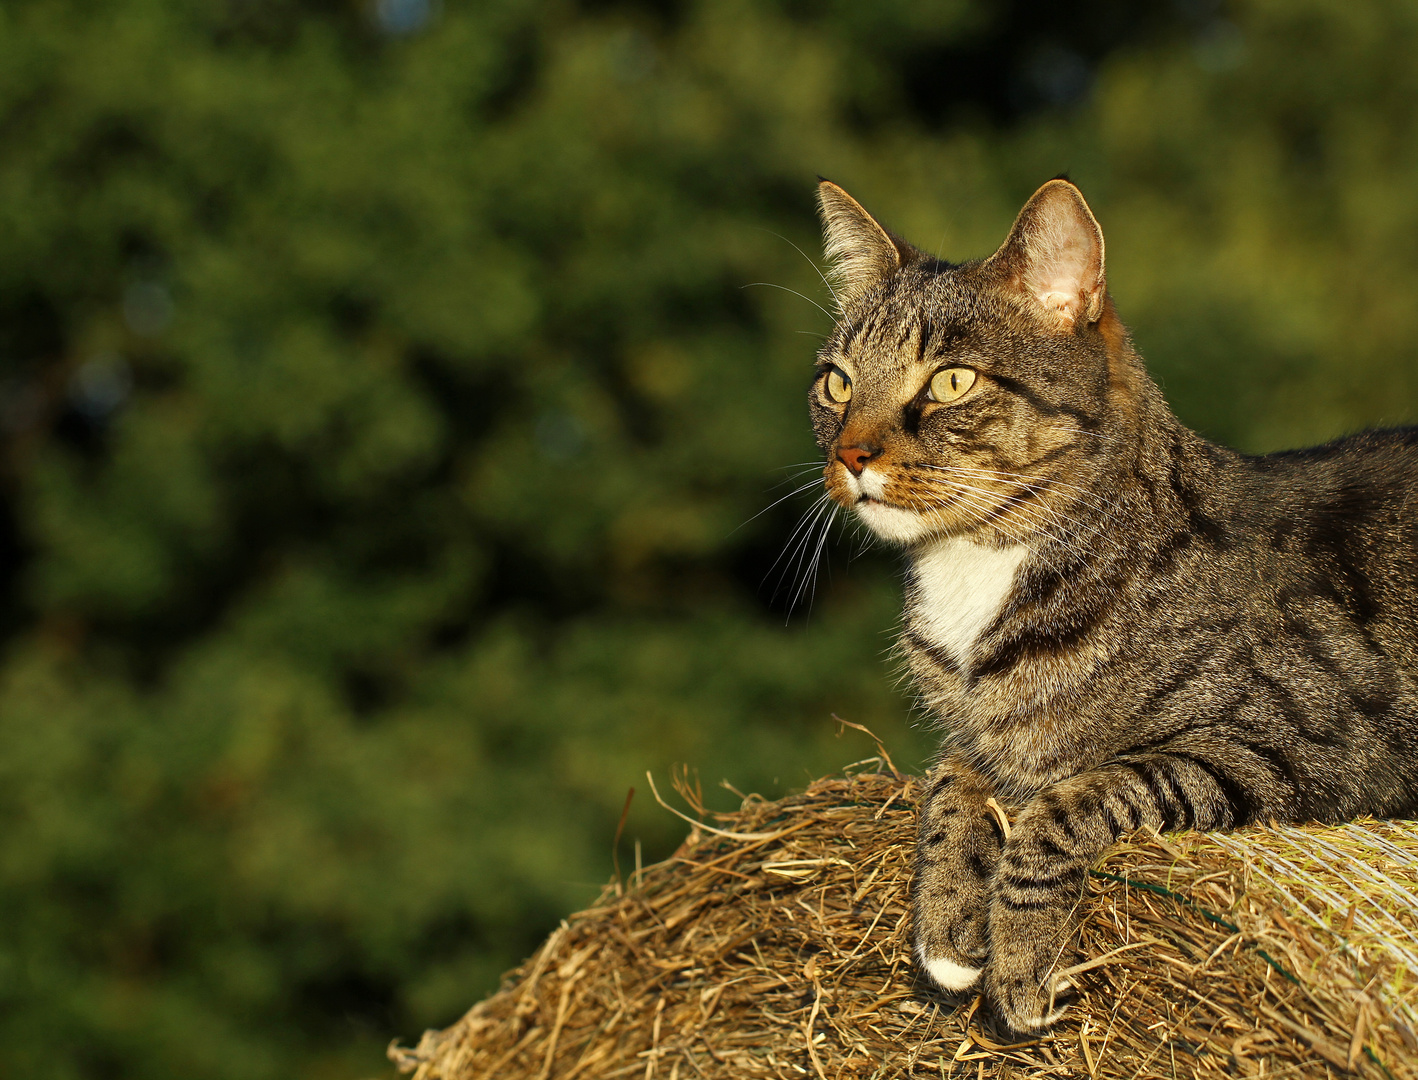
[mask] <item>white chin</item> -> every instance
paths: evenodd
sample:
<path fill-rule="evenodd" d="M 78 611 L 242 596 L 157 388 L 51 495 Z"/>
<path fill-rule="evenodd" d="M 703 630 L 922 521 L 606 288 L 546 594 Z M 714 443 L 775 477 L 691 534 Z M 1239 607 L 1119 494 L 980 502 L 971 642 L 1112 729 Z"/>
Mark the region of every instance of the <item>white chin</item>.
<path fill-rule="evenodd" d="M 932 531 L 920 515 L 912 511 L 895 508 L 873 500 L 869 499 L 855 504 L 854 509 L 865 524 L 880 537 L 903 544 L 913 542 L 930 535 Z"/>

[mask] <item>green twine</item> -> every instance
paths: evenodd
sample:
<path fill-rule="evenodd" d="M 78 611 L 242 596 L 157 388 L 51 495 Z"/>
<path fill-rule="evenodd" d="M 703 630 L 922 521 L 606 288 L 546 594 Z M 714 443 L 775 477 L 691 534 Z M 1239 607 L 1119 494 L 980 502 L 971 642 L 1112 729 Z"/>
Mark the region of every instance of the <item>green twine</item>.
<path fill-rule="evenodd" d="M 1374 1053 L 1367 1044 L 1363 1048 L 1365 1055 L 1380 1068 L 1389 1080 L 1395 1080 L 1394 1076 L 1384 1063 Z"/>
<path fill-rule="evenodd" d="M 1119 875 L 1097 870 L 1090 870 L 1090 875 L 1122 884 L 1129 887 L 1145 890 L 1171 899 L 1180 905 L 1199 913 L 1209 921 L 1234 933 L 1242 933 L 1239 926 L 1217 915 L 1186 897 L 1163 886 L 1152 883 L 1137 881 Z M 1252 950 L 1282 976 L 1297 986 L 1301 985 L 1299 979 L 1262 949 L 1253 944 L 1245 946 Z"/>

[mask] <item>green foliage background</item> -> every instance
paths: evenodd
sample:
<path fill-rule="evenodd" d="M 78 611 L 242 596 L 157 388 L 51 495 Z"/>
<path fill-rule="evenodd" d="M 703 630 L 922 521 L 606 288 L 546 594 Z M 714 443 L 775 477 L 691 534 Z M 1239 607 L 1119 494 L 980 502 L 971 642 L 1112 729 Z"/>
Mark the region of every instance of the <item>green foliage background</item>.
<path fill-rule="evenodd" d="M 32 0 L 0 8 L 0 409 L 4 473 L 0 683 L 0 1075 L 81 1078 L 355 1076 L 384 1072 L 383 1043 L 453 1019 L 610 875 L 611 840 L 627 788 L 679 761 L 769 795 L 871 752 L 858 736 L 837 740 L 830 712 L 870 725 L 910 764 L 929 752 L 883 659 L 896 609 L 893 559 L 837 544 L 809 614 L 791 617 L 772 567 L 805 504 L 791 500 L 755 518 L 812 452 L 801 398 L 827 295 L 814 268 L 813 174 L 837 178 L 902 234 L 951 258 L 988 254 L 1036 184 L 1066 169 L 1085 188 L 1105 229 L 1113 295 L 1182 417 L 1210 436 L 1259 451 L 1415 417 L 1418 326 L 1418 4 L 1396 0 L 1244 0 L 1159 7 L 952 0 L 668 0 L 662 3 L 354 0 Z M 641 792 L 626 829 L 653 858 L 680 832 Z"/>

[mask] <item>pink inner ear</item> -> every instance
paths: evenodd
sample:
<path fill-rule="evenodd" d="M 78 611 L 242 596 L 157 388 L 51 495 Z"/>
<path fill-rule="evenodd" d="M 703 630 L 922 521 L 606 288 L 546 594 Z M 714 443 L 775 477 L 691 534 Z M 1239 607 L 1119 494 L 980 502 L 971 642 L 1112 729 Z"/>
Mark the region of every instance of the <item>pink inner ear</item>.
<path fill-rule="evenodd" d="M 1043 307 L 1066 314 L 1075 320 L 1086 307 L 1088 299 L 1098 286 L 1098 258 L 1095 238 L 1077 222 L 1062 222 L 1053 219 L 1029 241 L 1030 264 L 1025 283 Z"/>

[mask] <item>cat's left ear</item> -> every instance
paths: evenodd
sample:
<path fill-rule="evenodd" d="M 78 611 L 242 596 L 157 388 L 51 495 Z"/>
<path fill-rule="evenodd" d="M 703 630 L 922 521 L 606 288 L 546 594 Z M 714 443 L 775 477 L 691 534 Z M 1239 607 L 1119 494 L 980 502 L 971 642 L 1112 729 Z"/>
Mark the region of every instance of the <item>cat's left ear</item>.
<path fill-rule="evenodd" d="M 1105 290 L 1103 234 L 1079 189 L 1066 179 L 1055 179 L 1042 186 L 1021 210 L 1005 243 L 987 262 L 1007 275 L 1007 280 L 1038 304 L 1045 318 L 1057 322 L 1059 328 L 1095 322 L 1103 312 Z"/>
<path fill-rule="evenodd" d="M 915 250 L 889 232 L 840 186 L 821 179 L 818 190 L 819 207 L 824 229 L 825 252 L 829 265 L 829 275 L 835 283 L 833 291 L 839 307 L 844 311 L 911 260 Z"/>

